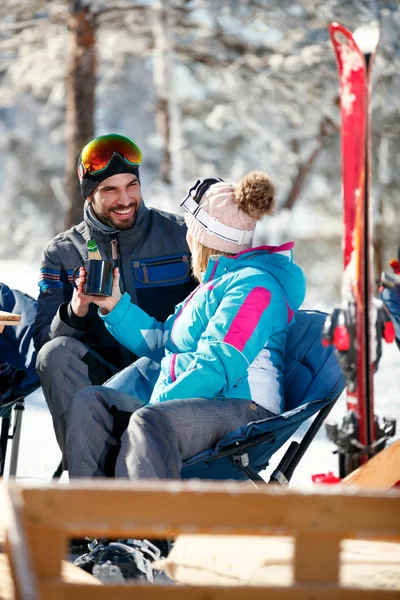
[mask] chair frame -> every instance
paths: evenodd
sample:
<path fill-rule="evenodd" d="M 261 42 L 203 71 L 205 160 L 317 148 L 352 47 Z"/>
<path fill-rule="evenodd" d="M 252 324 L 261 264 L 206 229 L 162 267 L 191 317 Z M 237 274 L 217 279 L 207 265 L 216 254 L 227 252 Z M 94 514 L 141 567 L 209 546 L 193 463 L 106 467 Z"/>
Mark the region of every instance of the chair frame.
<path fill-rule="evenodd" d="M 248 439 L 241 441 L 235 441 L 216 450 L 213 454 L 206 457 L 199 455 L 190 459 L 188 464 L 184 463 L 182 468 L 191 467 L 202 462 L 207 465 L 212 461 L 227 458 L 257 487 L 266 483 L 272 483 L 287 486 L 297 466 L 342 392 L 344 385 L 339 387 L 339 379 L 331 391 L 320 391 L 323 397 L 317 400 L 313 399 L 312 403 L 319 403 L 319 408 L 314 410 L 315 416 L 301 442 L 292 441 L 280 462 L 268 481 L 262 478 L 257 470 L 251 465 L 248 450 L 266 443 L 273 443 L 277 440 L 275 433 L 271 431 L 251 435 Z M 53 474 L 53 479 L 59 479 L 63 472 L 62 461 Z M 285 441 L 290 438 L 300 425 L 300 422 L 297 427 L 293 428 L 292 433 Z M 208 478 L 194 473 L 192 477 Z M 325 315 L 317 311 L 310 311 L 314 314 Z M 258 471 L 263 470 L 258 467 Z"/>
<path fill-rule="evenodd" d="M 257 446 L 266 442 L 271 442 L 275 441 L 275 434 L 271 432 L 264 433 L 242 443 L 237 442 L 230 447 L 226 447 L 218 454 L 205 461 L 207 463 L 211 461 L 226 457 L 229 457 L 234 464 L 246 474 L 257 488 L 259 484 L 263 485 L 267 483 L 288 486 L 291 478 L 296 468 L 331 410 L 338 399 L 336 397 L 331 403 L 323 407 L 318 413 L 300 442 L 292 441 L 277 467 L 271 475 L 269 481 L 264 480 L 255 469 L 250 464 L 247 449 Z"/>
<path fill-rule="evenodd" d="M 29 365 L 20 363 L 18 367 L 23 368 L 29 377 L 29 385 L 24 378 L 20 385 L 14 385 L 4 394 L 0 394 L 0 417 L 1 421 L 0 434 L 0 478 L 4 475 L 8 443 L 11 439 L 12 443 L 9 470 L 9 477 L 16 477 L 20 444 L 23 412 L 25 408 L 25 398 L 41 386 L 37 373 L 33 381 L 31 377 L 33 373 L 35 353 L 33 349 L 32 334 L 29 330 L 33 325 L 34 314 L 36 313 L 36 301 L 29 296 L 19 291 L 9 288 L 6 284 L 0 283 L 0 295 L 5 288 L 5 298 L 9 293 L 9 298 L 7 303 L 8 311 L 0 310 L 0 335 L 6 326 L 12 326 L 16 328 L 22 328 L 22 337 L 29 336 L 23 344 L 30 348 L 32 352 Z M 26 307 L 24 298 L 29 301 Z M 19 310 L 21 314 L 10 311 Z M 4 356 L 7 362 L 8 354 Z"/>
<path fill-rule="evenodd" d="M 11 439 L 13 442 L 11 449 L 9 472 L 10 477 L 16 477 L 19 452 L 23 413 L 25 409 L 24 395 L 17 395 L 0 407 L 0 417 L 2 420 L 0 432 L 0 478 L 4 475 L 8 443 Z M 12 419 L 12 413 L 14 410 L 14 419 Z"/>

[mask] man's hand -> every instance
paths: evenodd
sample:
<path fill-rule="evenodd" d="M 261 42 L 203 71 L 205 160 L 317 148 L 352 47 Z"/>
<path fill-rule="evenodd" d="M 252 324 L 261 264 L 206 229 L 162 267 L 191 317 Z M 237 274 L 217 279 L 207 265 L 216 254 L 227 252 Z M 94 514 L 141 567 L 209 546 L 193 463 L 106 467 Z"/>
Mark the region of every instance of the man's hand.
<path fill-rule="evenodd" d="M 83 294 L 83 287 L 85 282 L 86 274 L 85 268 L 81 267 L 79 274 L 79 278 L 76 279 L 76 284 L 77 288 L 74 292 L 71 302 L 71 306 L 74 313 L 78 316 L 85 316 L 88 312 L 90 303 L 92 302 L 101 308 L 102 315 L 112 311 L 121 298 L 121 294 L 119 284 L 120 274 L 118 268 L 115 268 L 113 274 L 113 279 L 112 296 L 95 296 Z M 73 303 L 74 297 L 76 297 L 78 303 L 77 307 L 83 314 L 76 313 Z"/>

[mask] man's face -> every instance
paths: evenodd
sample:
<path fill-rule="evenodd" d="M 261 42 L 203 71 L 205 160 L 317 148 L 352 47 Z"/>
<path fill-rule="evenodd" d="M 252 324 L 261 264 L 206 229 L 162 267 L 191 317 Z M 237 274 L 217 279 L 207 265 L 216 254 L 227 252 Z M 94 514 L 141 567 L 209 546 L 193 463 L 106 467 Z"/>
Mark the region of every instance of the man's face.
<path fill-rule="evenodd" d="M 102 181 L 88 199 L 96 215 L 100 221 L 117 229 L 128 229 L 134 225 L 139 207 L 142 201 L 141 189 L 136 175 L 128 173 L 123 173 L 114 175 Z"/>

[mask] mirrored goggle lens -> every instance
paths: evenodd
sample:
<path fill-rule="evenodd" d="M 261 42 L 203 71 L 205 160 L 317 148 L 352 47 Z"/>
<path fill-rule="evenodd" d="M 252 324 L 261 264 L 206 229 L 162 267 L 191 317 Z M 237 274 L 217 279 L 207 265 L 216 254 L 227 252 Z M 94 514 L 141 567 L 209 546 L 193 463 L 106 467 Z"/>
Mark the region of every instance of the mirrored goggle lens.
<path fill-rule="evenodd" d="M 114 135 L 110 135 L 98 138 L 89 143 L 83 150 L 81 159 L 85 170 L 92 174 L 99 172 L 107 167 L 115 153 L 119 153 L 125 161 L 133 166 L 137 166 L 141 165 L 142 155 L 140 148 L 131 140 L 122 136 Z"/>

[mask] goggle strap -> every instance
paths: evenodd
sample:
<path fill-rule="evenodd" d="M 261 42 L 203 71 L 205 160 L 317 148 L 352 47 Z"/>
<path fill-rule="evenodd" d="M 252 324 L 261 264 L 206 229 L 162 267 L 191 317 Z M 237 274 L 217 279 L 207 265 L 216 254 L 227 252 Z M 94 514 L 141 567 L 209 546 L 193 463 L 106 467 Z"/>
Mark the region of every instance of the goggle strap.
<path fill-rule="evenodd" d="M 181 204 L 185 210 L 191 214 L 195 219 L 209 234 L 214 235 L 222 239 L 236 244 L 239 246 L 248 245 L 252 242 L 254 230 L 242 230 L 231 227 L 222 223 L 216 218 L 211 216 L 202 208 L 198 204 L 191 196 L 189 191 L 189 195 L 185 198 Z"/>
<path fill-rule="evenodd" d="M 198 203 L 200 203 L 200 201 L 205 192 L 207 191 L 209 187 L 215 183 L 218 183 L 223 181 L 222 179 L 218 178 L 209 178 L 202 180 L 198 180 L 193 188 L 192 187 L 189 193 L 193 191 L 194 190 L 196 190 L 196 195 L 195 193 L 194 200 Z"/>

